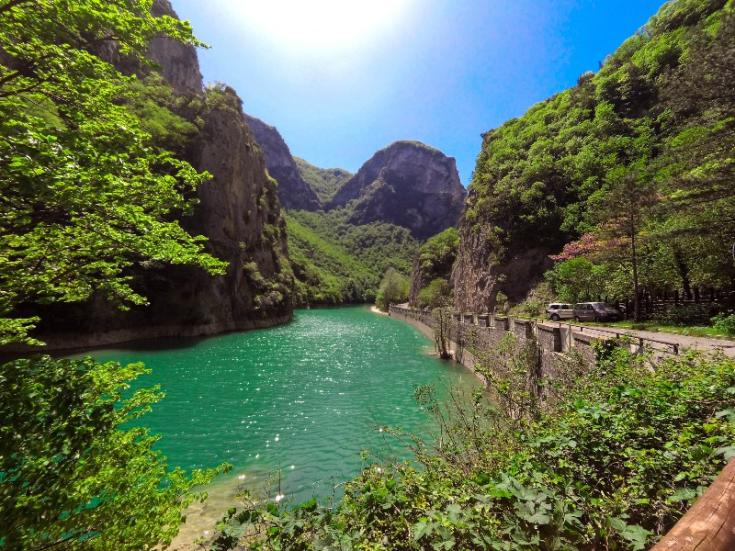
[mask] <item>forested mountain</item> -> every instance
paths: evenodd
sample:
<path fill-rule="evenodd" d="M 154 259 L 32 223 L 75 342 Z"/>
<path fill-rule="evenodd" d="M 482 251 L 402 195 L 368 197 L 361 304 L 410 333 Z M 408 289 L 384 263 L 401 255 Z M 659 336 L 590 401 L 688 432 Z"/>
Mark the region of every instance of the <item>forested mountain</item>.
<path fill-rule="evenodd" d="M 347 211 L 320 212 L 291 211 L 287 214 L 289 247 L 296 282 L 296 304 L 331 304 L 372 302 L 384 273 L 391 267 L 406 275 L 410 274 L 410 262 L 417 252 L 418 244 L 407 229 L 389 224 L 376 222 L 371 224 L 356 226 L 346 222 Z"/>
<path fill-rule="evenodd" d="M 296 157 L 294 159 L 302 177 L 318 196 L 323 206 L 327 204 L 341 187 L 353 176 L 350 172 L 339 168 L 324 169 L 315 166 L 303 159 Z"/>
<path fill-rule="evenodd" d="M 551 254 L 557 262 L 589 262 L 584 269 L 600 273 L 598 295 L 615 298 L 676 289 L 689 296 L 702 287 L 732 290 L 735 277 L 731 248 L 735 233 L 735 180 L 733 176 L 735 136 L 735 19 L 732 2 L 721 0 L 684 0 L 665 4 L 653 19 L 606 60 L 598 73 L 583 73 L 576 86 L 533 107 L 523 116 L 485 134 L 461 224 L 461 246 L 453 277 L 457 308 L 476 310 L 492 308 L 499 290 L 518 302 L 552 265 Z"/>
<path fill-rule="evenodd" d="M 457 221 L 464 193 L 453 160 L 422 144 L 410 142 L 396 144 L 377 154 L 355 176 L 341 169 L 321 169 L 293 156 L 277 129 L 251 117 L 245 116 L 265 156 L 269 174 L 277 180 L 280 200 L 289 211 L 288 228 L 289 248 L 296 280 L 295 304 L 333 304 L 374 301 L 379 282 L 390 267 L 408 277 L 412 262 L 418 247 L 416 234 L 423 239 Z"/>

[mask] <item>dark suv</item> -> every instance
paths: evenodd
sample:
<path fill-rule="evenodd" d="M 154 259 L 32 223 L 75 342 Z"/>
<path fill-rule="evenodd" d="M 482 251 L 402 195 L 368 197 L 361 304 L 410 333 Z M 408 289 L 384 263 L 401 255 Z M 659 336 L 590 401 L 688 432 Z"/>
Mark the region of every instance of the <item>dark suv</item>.
<path fill-rule="evenodd" d="M 574 319 L 577 321 L 617 321 L 622 319 L 621 312 L 613 307 L 601 302 L 587 302 L 575 304 L 574 309 Z"/>

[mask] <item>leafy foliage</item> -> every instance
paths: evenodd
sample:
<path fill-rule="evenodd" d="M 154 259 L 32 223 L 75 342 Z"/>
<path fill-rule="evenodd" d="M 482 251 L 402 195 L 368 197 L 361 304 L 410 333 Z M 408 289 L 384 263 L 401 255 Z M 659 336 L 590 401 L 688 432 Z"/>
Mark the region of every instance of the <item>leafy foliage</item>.
<path fill-rule="evenodd" d="M 456 228 L 451 227 L 430 238 L 420 246 L 418 257 L 413 269 L 410 294 L 410 303 L 421 308 L 433 308 L 446 306 L 451 295 L 451 288 L 449 281 L 453 265 L 457 256 L 459 245 L 459 233 Z"/>
<path fill-rule="evenodd" d="M 478 159 L 465 215 L 467 236 L 492 253 L 489 258 L 501 263 L 532 246 L 554 253 L 581 237 L 599 241 L 592 255 L 585 252 L 585 242 L 575 247 L 606 274 L 607 295 L 637 301 L 640 295 L 681 289 L 689 299 L 695 286 L 731 288 L 735 269 L 730 249 L 735 207 L 733 188 L 733 153 L 735 146 L 735 101 L 730 83 L 735 76 L 732 60 L 735 37 L 735 15 L 732 4 L 724 0 L 683 0 L 666 3 L 649 24 L 611 55 L 597 74 L 587 73 L 580 77 L 577 86 L 531 108 L 525 115 L 487 133 Z"/>
<path fill-rule="evenodd" d="M 459 234 L 457 228 L 451 227 L 436 235 L 428 239 L 421 247 L 419 253 L 419 264 L 422 271 L 429 279 L 440 277 L 448 277 L 455 259 L 459 245 Z"/>
<path fill-rule="evenodd" d="M 0 5 L 0 245 L 0 329 L 10 331 L 14 338 L 33 325 L 32 320 L 10 319 L 17 304 L 32 302 L 80 302 L 97 291 L 126 304 L 142 304 L 146 300 L 130 287 L 126 269 L 143 258 L 177 264 L 196 264 L 213 273 L 222 273 L 226 265 L 203 252 L 203 238 L 189 236 L 171 216 L 190 211 L 192 191 L 208 177 L 155 144 L 140 118 L 126 104 L 134 106 L 142 94 L 135 77 L 127 77 L 93 53 L 114 42 L 119 54 L 144 62 L 143 54 L 150 39 L 159 33 L 194 44 L 189 26 L 170 17 L 151 17 L 151 2 L 119 0 L 102 4 L 96 1 L 28 0 Z"/>
<path fill-rule="evenodd" d="M 209 481 L 218 471 L 195 471 L 190 478 L 180 469 L 169 470 L 162 455 L 153 449 L 157 438 L 143 428 L 130 428 L 130 422 L 138 418 L 164 396 L 157 388 L 138 391 L 123 400 L 130 381 L 146 371 L 140 363 L 124 366 L 113 363 L 99 364 L 88 358 L 83 360 L 58 360 L 45 357 L 10 362 L 0 366 L 0 510 L 4 526 L 0 547 L 11 549 L 32 549 L 62 545 L 67 549 L 153 549 L 156 545 L 168 543 L 178 533 L 182 510 L 198 496 L 190 490 Z"/>
<path fill-rule="evenodd" d="M 546 278 L 552 285 L 561 300 L 573 303 L 596 299 L 604 294 L 604 288 L 605 272 L 603 268 L 595 264 L 585 257 L 577 257 L 556 264 L 554 268 L 546 274 Z"/>
<path fill-rule="evenodd" d="M 722 313 L 712 318 L 713 326 L 716 330 L 722 333 L 722 334 L 731 336 L 735 335 L 735 314 L 728 314 Z"/>
<path fill-rule="evenodd" d="M 376 304 L 382 311 L 388 311 L 390 305 L 402 303 L 408 300 L 409 284 L 408 279 L 391 267 L 385 274 L 380 284 L 376 297 Z"/>
<path fill-rule="evenodd" d="M 316 549 L 332 547 L 347 549 L 645 549 L 666 532 L 711 481 L 735 451 L 735 417 L 731 408 L 735 382 L 735 363 L 722 357 L 713 360 L 697 355 L 667 359 L 651 371 L 646 360 L 619 349 L 605 353 L 588 377 L 570 376 L 561 401 L 540 411 L 533 402 L 522 399 L 507 402 L 517 421 L 511 423 L 479 394 L 467 399 L 453 398 L 447 405 L 438 404 L 430 389 L 419 389 L 417 399 L 441 421 L 441 437 L 433 444 L 417 442 L 417 456 L 422 468 L 407 463 L 390 466 L 367 465 L 361 476 L 347 485 L 345 496 L 334 511 L 311 504 L 295 511 L 246 509 L 229 517 L 234 525 L 245 523 L 247 533 L 260 536 L 245 540 L 251 548 L 278 549 Z M 521 376 L 524 354 L 509 343 L 507 363 Z M 494 387 L 503 396 L 503 387 Z"/>
<path fill-rule="evenodd" d="M 451 289 L 446 279 L 440 278 L 436 278 L 423 288 L 421 290 L 418 295 L 417 304 L 419 308 L 424 309 L 428 308 L 431 309 L 450 306 L 451 298 Z"/>
<path fill-rule="evenodd" d="M 123 74 L 101 57 L 102 52 L 134 68 L 150 66 L 144 55 L 153 36 L 164 36 L 189 44 L 198 44 L 188 24 L 167 16 L 151 16 L 151 0 L 11 0 L 0 3 L 0 345 L 23 342 L 37 344 L 28 334 L 39 320 L 21 313 L 26 305 L 84 301 L 98 293 L 124 307 L 147 302 L 131 285 L 131 268 L 146 262 L 193 265 L 215 274 L 223 274 L 228 265 L 205 253 L 205 238 L 187 234 L 176 219 L 193 211 L 196 186 L 209 179 L 176 155 L 197 126 L 174 113 L 196 99 L 177 98 L 151 71 L 145 81 Z M 123 400 L 129 381 L 144 371 L 142 367 L 43 357 L 13 361 L 0 365 L 0 511 L 4 521 L 0 546 L 10 549 L 149 549 L 169 543 L 179 528 L 182 510 L 196 497 L 192 488 L 209 481 L 217 471 L 196 471 L 190 476 L 178 469 L 169 470 L 162 456 L 153 449 L 157 437 L 128 425 L 163 396 L 157 389 L 142 390 Z"/>

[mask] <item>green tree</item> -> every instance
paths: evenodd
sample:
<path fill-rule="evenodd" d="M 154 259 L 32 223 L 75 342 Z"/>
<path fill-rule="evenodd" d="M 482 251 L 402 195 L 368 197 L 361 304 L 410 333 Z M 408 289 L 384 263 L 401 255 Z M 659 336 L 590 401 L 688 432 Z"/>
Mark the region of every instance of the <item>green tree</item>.
<path fill-rule="evenodd" d="M 198 496 L 192 493 L 192 487 L 210 482 L 215 471 L 195 471 L 190 478 L 181 469 L 168 470 L 162 453 L 152 450 L 157 438 L 143 428 L 130 428 L 130 423 L 137 419 L 163 396 L 157 388 L 138 391 L 122 400 L 130 381 L 146 371 L 141 364 L 123 366 L 113 363 L 100 364 L 91 360 L 57 360 L 45 357 L 9 362 L 0 369 L 0 510 L 3 528 L 0 546 L 6 549 L 42 549 L 46 547 L 131 550 L 148 549 L 169 541 L 178 533 L 182 509 Z"/>
<path fill-rule="evenodd" d="M 586 300 L 599 299 L 601 294 L 605 277 L 604 269 L 601 269 L 588 259 L 584 257 L 576 257 L 556 264 L 553 269 L 545 274 L 546 279 L 552 286 L 556 294 L 561 300 L 574 303 Z"/>
<path fill-rule="evenodd" d="M 423 309 L 427 308 L 431 309 L 450 306 L 451 301 L 451 289 L 448 282 L 442 278 L 438 278 L 433 280 L 419 292 L 418 299 L 418 306 Z"/>
<path fill-rule="evenodd" d="M 459 234 L 457 228 L 451 227 L 429 239 L 421 246 L 419 253 L 419 264 L 423 274 L 430 281 L 438 277 L 448 277 L 451 271 L 457 252 L 459 245 Z"/>
<path fill-rule="evenodd" d="M 209 176 L 154 145 L 151 137 L 125 103 L 136 98 L 135 77 L 127 77 L 94 53 L 114 47 L 119 56 L 145 65 L 143 55 L 152 36 L 162 34 L 194 44 L 189 26 L 170 17 L 152 17 L 150 0 L 115 0 L 110 2 L 53 0 L 19 0 L 0 2 L 0 244 L 0 344 L 24 336 L 36 320 L 19 318 L 13 312 L 18 303 L 86 300 L 96 291 L 123 304 L 143 304 L 146 300 L 131 288 L 128 267 L 143 260 L 198 265 L 214 273 L 222 273 L 226 265 L 204 253 L 204 238 L 187 235 L 172 215 L 190 212 L 192 191 Z"/>
<path fill-rule="evenodd" d="M 32 341 L 29 332 L 38 320 L 19 314 L 19 306 L 31 303 L 79 302 L 99 293 L 122 306 L 147 301 L 131 287 L 130 268 L 145 262 L 197 265 L 214 274 L 225 272 L 226 264 L 205 253 L 205 238 L 187 234 L 176 220 L 193 209 L 196 186 L 209 178 L 158 145 L 140 119 L 140 86 L 136 76 L 125 76 L 97 54 L 104 51 L 127 66 L 142 69 L 149 65 L 144 56 L 152 36 L 162 35 L 195 45 L 189 25 L 169 17 L 152 17 L 152 0 L 0 0 L 0 344 Z M 183 508 L 193 499 L 192 486 L 207 482 L 214 473 L 169 471 L 162 456 L 153 450 L 154 436 L 128 425 L 162 395 L 156 390 L 142 391 L 122 401 L 128 382 L 142 371 L 142 366 L 99 365 L 91 360 L 60 360 L 43 357 L 6 363 L 0 366 L 0 515 L 3 527 L 0 542 L 7 549 L 83 548 L 100 549 L 148 549 L 169 542 L 178 529 Z"/>
<path fill-rule="evenodd" d="M 382 311 L 388 311 L 390 305 L 407 301 L 409 289 L 409 282 L 407 278 L 392 268 L 389 268 L 382 280 L 376 296 L 376 304 Z"/>
<path fill-rule="evenodd" d="M 608 185 L 604 190 L 590 201 L 596 204 L 595 215 L 598 221 L 598 232 L 610 243 L 609 252 L 615 259 L 618 251 L 622 250 L 631 268 L 630 275 L 634 308 L 633 316 L 636 321 L 640 319 L 641 282 L 641 232 L 647 218 L 648 212 L 656 201 L 656 192 L 651 181 L 641 177 L 627 169 L 619 168 L 610 174 Z"/>

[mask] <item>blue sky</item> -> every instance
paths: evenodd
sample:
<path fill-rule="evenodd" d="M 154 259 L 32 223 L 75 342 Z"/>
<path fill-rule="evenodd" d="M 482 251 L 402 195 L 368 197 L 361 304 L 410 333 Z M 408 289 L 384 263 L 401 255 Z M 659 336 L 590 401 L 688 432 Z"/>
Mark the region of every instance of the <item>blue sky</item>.
<path fill-rule="evenodd" d="M 243 100 L 245 111 L 277 127 L 295 155 L 322 167 L 341 167 L 355 172 L 373 153 L 398 139 L 420 140 L 456 158 L 463 183 L 468 185 L 481 142 L 482 133 L 524 113 L 531 105 L 573 85 L 583 71 L 596 70 L 600 61 L 646 22 L 662 4 L 662 0 L 371 0 L 194 0 L 172 0 L 181 18 L 190 20 L 198 37 L 212 47 L 199 53 L 205 82 L 224 82 L 235 88 Z"/>

